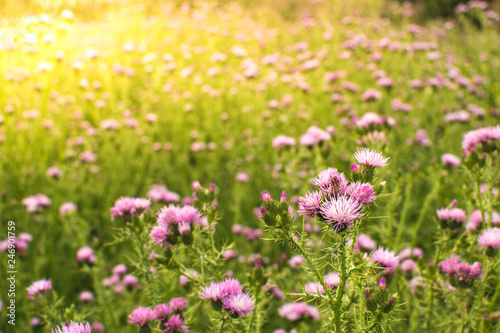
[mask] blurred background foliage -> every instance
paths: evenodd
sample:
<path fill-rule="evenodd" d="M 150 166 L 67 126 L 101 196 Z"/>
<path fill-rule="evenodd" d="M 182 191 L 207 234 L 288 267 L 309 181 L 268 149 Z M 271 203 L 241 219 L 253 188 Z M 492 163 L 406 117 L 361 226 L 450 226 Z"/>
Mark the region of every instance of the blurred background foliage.
<path fill-rule="evenodd" d="M 294 19 L 317 2 L 329 2 L 336 13 L 345 13 L 354 10 L 363 15 L 371 14 L 378 15 L 389 10 L 390 4 L 394 1 L 353 0 L 235 0 L 217 0 L 219 4 L 237 3 L 258 12 L 271 10 L 286 19 Z M 80 17 L 92 20 L 103 14 L 108 10 L 127 5 L 132 0 L 0 0 L 0 17 L 34 15 L 42 11 L 50 13 L 51 11 L 58 12 L 62 9 L 68 8 Z M 395 0 L 401 3 L 410 2 L 414 4 L 415 15 L 420 21 L 441 17 L 448 17 L 452 15 L 457 5 L 461 3 L 468 3 L 468 0 Z M 151 11 L 157 10 L 162 3 L 175 3 L 180 6 L 184 3 L 192 4 L 193 0 L 142 0 L 142 4 Z M 500 0 L 486 0 L 494 10 L 500 9 Z"/>

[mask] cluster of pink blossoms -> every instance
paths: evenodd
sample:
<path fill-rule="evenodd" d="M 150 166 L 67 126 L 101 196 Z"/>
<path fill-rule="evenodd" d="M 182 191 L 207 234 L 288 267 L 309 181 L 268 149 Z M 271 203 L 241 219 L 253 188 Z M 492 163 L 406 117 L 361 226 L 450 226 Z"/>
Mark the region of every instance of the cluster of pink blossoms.
<path fill-rule="evenodd" d="M 163 201 L 169 203 L 174 202 L 178 202 L 180 199 L 180 195 L 174 192 L 168 190 L 166 186 L 162 185 L 152 185 L 147 195 L 152 200 L 156 202 Z"/>
<path fill-rule="evenodd" d="M 171 333 L 175 333 L 188 332 L 188 328 L 185 324 L 183 312 L 187 304 L 187 300 L 181 297 L 171 299 L 167 304 L 159 304 L 152 309 L 148 307 L 140 307 L 133 310 L 129 317 L 129 323 L 138 325 L 141 327 L 147 327 L 151 321 L 158 319 L 160 328 L 164 328 L 162 332 Z"/>
<path fill-rule="evenodd" d="M 231 316 L 236 317 L 243 317 L 249 314 L 253 313 L 253 309 L 255 308 L 255 300 L 247 293 L 243 292 L 243 288 L 237 279 L 228 279 L 219 283 L 213 282 L 210 285 L 202 288 L 202 293 L 200 293 L 200 298 L 203 299 L 211 300 L 215 307 L 219 308 L 223 308 L 228 311 Z"/>
<path fill-rule="evenodd" d="M 474 279 L 480 278 L 482 271 L 482 266 L 480 262 L 475 262 L 472 265 L 468 263 L 464 262 L 459 262 L 456 260 L 451 258 L 441 261 L 439 264 L 439 268 L 446 274 L 451 277 L 458 286 L 466 285 Z"/>
<path fill-rule="evenodd" d="M 304 302 L 297 302 L 293 303 L 288 303 L 283 305 L 279 310 L 279 314 L 280 316 L 289 320 L 293 322 L 298 320 L 303 319 L 308 317 L 314 320 L 319 320 L 319 314 L 318 310 L 314 307 L 308 305 Z"/>
<path fill-rule="evenodd" d="M 462 143 L 462 147 L 466 154 L 471 151 L 477 150 L 481 147 L 483 151 L 489 151 L 490 149 L 494 149 L 493 145 L 498 145 L 500 138 L 500 125 L 495 126 L 491 126 L 474 130 L 469 132 L 465 134 Z"/>
<path fill-rule="evenodd" d="M 369 183 L 353 182 L 349 183 L 344 174 L 333 168 L 329 168 L 320 172 L 314 180 L 314 184 L 320 189 L 309 193 L 299 198 L 299 214 L 311 218 L 317 216 L 323 221 L 331 223 L 333 228 L 338 232 L 351 227 L 355 220 L 363 216 L 363 207 L 371 204 L 375 199 L 376 195 L 373 188 Z M 358 162 L 368 168 L 385 166 L 387 161 L 381 154 L 367 149 L 364 149 L 354 154 Z"/>
<path fill-rule="evenodd" d="M 208 222 L 195 207 L 188 205 L 181 207 L 173 205 L 163 207 L 158 213 L 156 220 L 157 224 L 150 233 L 153 242 L 163 247 L 169 247 L 169 246 L 177 243 L 177 236 L 187 236 L 191 233 L 192 225 L 198 225 L 202 227 L 208 227 Z"/>
<path fill-rule="evenodd" d="M 53 329 L 51 333 L 92 333 L 92 329 L 91 325 L 87 322 L 86 324 L 75 322 L 72 321 L 70 324 L 65 323 L 61 325 L 63 327 L 62 328 L 58 326 L 54 329 Z"/>
<path fill-rule="evenodd" d="M 52 202 L 51 201 L 46 195 L 42 194 L 35 194 L 37 195 L 30 196 L 22 200 L 22 204 L 26 207 L 27 212 L 32 213 L 39 211 L 41 211 L 43 207 L 50 206 Z"/>
<path fill-rule="evenodd" d="M 387 268 L 383 272 L 383 274 L 390 274 L 390 275 L 394 274 L 394 269 L 399 266 L 399 257 L 393 252 L 389 250 L 380 247 L 372 253 L 369 260 L 381 266 Z"/>
<path fill-rule="evenodd" d="M 44 279 L 33 282 L 27 289 L 28 295 L 30 300 L 34 300 L 36 296 L 40 296 L 52 290 L 52 282 L 49 280 Z"/>
<path fill-rule="evenodd" d="M 151 203 L 149 199 L 142 198 L 138 198 L 122 197 L 116 201 L 114 205 L 111 209 L 112 220 L 114 220 L 116 217 L 124 219 L 130 218 L 132 216 L 136 216 L 141 214 L 145 211 L 150 210 Z"/>

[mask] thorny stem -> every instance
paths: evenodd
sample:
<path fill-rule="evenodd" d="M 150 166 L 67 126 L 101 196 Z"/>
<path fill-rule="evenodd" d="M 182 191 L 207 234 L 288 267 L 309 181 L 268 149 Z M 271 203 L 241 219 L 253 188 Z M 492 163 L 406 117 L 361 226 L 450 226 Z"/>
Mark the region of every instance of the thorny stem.
<path fill-rule="evenodd" d="M 431 331 L 431 325 L 432 315 L 434 296 L 434 285 L 437 273 L 435 271 L 438 262 L 440 257 L 441 251 L 441 246 L 437 246 L 436 252 L 433 263 L 432 268 L 433 268 L 433 272 L 432 281 L 430 282 L 427 302 L 428 302 L 427 306 L 426 317 L 426 333 L 430 333 Z"/>
<path fill-rule="evenodd" d="M 491 312 L 495 306 L 497 300 L 500 294 L 500 278 L 499 278 L 497 283 L 495 291 L 488 305 L 488 311 Z"/>
<path fill-rule="evenodd" d="M 481 282 L 480 289 L 475 297 L 471 310 L 468 314 L 464 324 L 464 328 L 466 328 L 474 317 L 476 317 L 476 313 L 479 311 L 480 303 L 481 302 L 483 302 L 484 298 L 484 293 L 485 289 L 486 281 L 488 277 L 491 265 L 489 260 L 487 260 L 485 269 L 483 273 L 483 277 Z"/>
<path fill-rule="evenodd" d="M 301 253 L 305 259 L 308 266 L 313 272 L 315 275 L 317 280 L 321 285 L 325 291 L 328 298 L 328 300 L 332 308 L 335 308 L 335 303 L 333 299 L 333 297 L 330 290 L 326 285 L 323 275 L 322 275 L 314 264 L 312 259 L 308 252 L 303 248 L 301 244 L 295 239 L 291 233 L 289 233 L 289 237 L 288 237 L 290 240 Z"/>
<path fill-rule="evenodd" d="M 485 230 L 486 230 L 486 223 L 484 215 L 485 214 L 485 210 L 483 205 L 483 201 L 481 200 L 480 181 L 480 172 L 477 173 L 475 184 L 476 186 L 476 196 L 479 206 L 481 213 L 482 228 Z"/>
<path fill-rule="evenodd" d="M 218 278 L 222 277 L 221 276 L 218 263 L 217 262 L 219 258 L 217 254 L 218 253 L 215 244 L 214 236 L 214 232 L 212 228 L 212 222 L 210 221 L 216 221 L 217 217 L 217 212 L 212 209 L 208 210 L 207 211 L 207 218 L 209 222 L 209 227 L 208 225 L 209 231 L 209 238 L 211 249 L 211 253 L 213 261 L 215 264 L 215 272 Z"/>
<path fill-rule="evenodd" d="M 336 333 L 342 332 L 341 312 L 342 308 L 342 302 L 348 275 L 349 274 L 347 270 L 346 263 L 346 241 L 344 237 L 342 237 L 339 250 L 341 268 L 340 277 L 340 281 L 337 290 L 336 300 L 334 308 L 334 316 L 336 331 Z M 353 240 L 353 244 L 356 242 Z"/>
<path fill-rule="evenodd" d="M 226 323 L 226 317 L 223 317 L 221 321 L 221 323 L 218 331 L 219 333 L 223 333 L 225 331 L 223 331 L 225 323 Z"/>

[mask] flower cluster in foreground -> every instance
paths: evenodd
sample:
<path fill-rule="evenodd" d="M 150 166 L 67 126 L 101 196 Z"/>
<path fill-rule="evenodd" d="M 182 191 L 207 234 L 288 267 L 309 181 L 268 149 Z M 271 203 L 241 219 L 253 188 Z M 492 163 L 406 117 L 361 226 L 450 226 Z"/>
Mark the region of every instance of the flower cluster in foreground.
<path fill-rule="evenodd" d="M 157 225 L 151 230 L 150 235 L 154 243 L 165 248 L 178 243 L 178 238 L 180 235 L 182 241 L 189 241 L 193 225 L 198 225 L 202 227 L 208 227 L 208 223 L 206 218 L 202 216 L 200 212 L 195 207 L 188 205 L 181 207 L 173 205 L 163 207 L 158 213 L 156 221 Z"/>
<path fill-rule="evenodd" d="M 86 324 L 75 322 L 72 321 L 70 324 L 65 323 L 61 325 L 63 327 L 62 328 L 59 326 L 54 329 L 53 329 L 51 333 L 91 333 L 92 329 L 91 325 L 87 322 Z"/>
<path fill-rule="evenodd" d="M 247 293 L 243 292 L 243 288 L 237 279 L 228 279 L 219 283 L 213 282 L 210 285 L 202 288 L 202 293 L 200 293 L 200 298 L 203 299 L 211 300 L 214 308 L 219 309 L 223 308 L 228 311 L 231 316 L 236 317 L 243 317 L 249 314 L 253 313 L 253 309 L 255 308 L 255 300 Z"/>
<path fill-rule="evenodd" d="M 339 232 L 346 229 L 350 229 L 354 221 L 364 216 L 364 207 L 369 205 L 376 199 L 376 194 L 371 184 L 358 181 L 349 182 L 344 174 L 333 168 L 329 168 L 318 173 L 313 183 L 317 186 L 318 190 L 309 193 L 299 198 L 299 209 L 298 213 L 310 219 L 316 217 L 325 222 L 330 223 L 335 231 Z M 382 154 L 364 148 L 355 154 L 357 161 L 366 168 L 371 169 L 377 167 L 385 166 L 388 159 L 383 157 Z"/>

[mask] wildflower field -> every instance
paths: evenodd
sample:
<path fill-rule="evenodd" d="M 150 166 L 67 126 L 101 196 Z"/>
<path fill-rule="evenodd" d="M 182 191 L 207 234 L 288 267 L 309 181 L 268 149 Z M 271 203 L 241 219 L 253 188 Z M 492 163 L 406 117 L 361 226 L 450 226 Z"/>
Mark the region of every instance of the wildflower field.
<path fill-rule="evenodd" d="M 427 18 L 418 3 L 365 0 L 201 1 L 133 0 L 7 0 L 0 4 L 0 332 L 88 333 L 93 332 L 257 332 L 500 332 L 500 128 L 500 19 L 497 2 L 471 1 L 453 5 L 451 16 Z"/>

